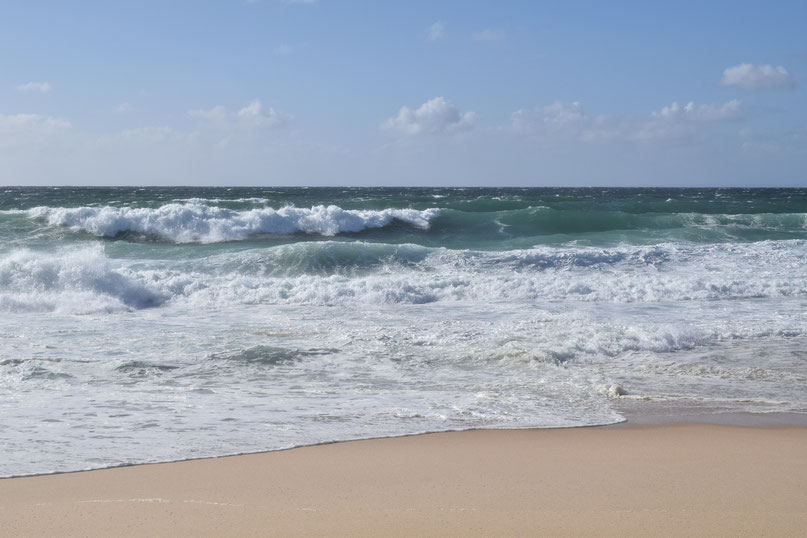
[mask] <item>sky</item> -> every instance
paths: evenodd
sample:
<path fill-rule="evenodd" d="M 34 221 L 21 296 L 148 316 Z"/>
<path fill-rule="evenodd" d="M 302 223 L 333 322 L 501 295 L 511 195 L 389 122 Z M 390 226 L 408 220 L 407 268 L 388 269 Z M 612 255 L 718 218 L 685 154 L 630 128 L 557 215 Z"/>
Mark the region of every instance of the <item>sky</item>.
<path fill-rule="evenodd" d="M 653 2 L 246 0 L 48 2 L 4 0 L 0 3 L 0 185 L 213 185 L 568 186 L 807 186 L 807 2 Z"/>

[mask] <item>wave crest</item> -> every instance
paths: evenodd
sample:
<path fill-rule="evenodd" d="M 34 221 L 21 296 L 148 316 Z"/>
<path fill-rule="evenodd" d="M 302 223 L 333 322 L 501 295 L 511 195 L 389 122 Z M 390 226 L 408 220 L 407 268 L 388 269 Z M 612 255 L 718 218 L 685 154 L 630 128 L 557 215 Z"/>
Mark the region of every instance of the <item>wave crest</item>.
<path fill-rule="evenodd" d="M 182 204 L 172 203 L 157 208 L 99 207 L 60 208 L 38 207 L 28 210 L 30 217 L 45 219 L 50 226 L 66 226 L 77 231 L 84 231 L 97 236 L 110 237 L 129 232 L 158 237 L 178 243 L 210 243 L 241 240 L 256 234 L 286 235 L 300 233 L 328 236 L 386 227 L 396 220 L 421 229 L 428 229 L 431 221 L 439 215 L 439 210 L 433 208 L 424 210 L 387 208 L 382 210 L 346 210 L 334 205 L 327 206 L 321 205 L 305 208 L 287 206 L 280 209 L 264 208 L 239 211 L 208 205 L 194 201 Z"/>

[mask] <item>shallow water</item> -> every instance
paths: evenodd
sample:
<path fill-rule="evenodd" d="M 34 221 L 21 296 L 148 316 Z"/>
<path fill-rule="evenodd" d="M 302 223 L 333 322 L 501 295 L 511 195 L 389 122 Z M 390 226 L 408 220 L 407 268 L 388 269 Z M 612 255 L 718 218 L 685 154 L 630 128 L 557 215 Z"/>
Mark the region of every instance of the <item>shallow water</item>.
<path fill-rule="evenodd" d="M 6 449 L 0 475 L 28 474 L 279 448 L 333 440 L 482 427 L 545 427 L 605 424 L 623 420 L 621 409 L 695 406 L 708 412 L 807 413 L 807 234 L 806 190 L 604 189 L 87 189 L 5 188 L 0 197 L 0 441 Z"/>

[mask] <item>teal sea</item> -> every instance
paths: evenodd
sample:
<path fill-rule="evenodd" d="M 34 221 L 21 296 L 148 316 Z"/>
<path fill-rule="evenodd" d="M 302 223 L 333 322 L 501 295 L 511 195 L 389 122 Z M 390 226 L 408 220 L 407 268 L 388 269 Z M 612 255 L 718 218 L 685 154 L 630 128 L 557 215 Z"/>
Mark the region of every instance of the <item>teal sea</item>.
<path fill-rule="evenodd" d="M 4 188 L 0 188 L 0 444 L 5 448 L 0 477 L 276 449 L 327 441 L 476 428 L 566 427 L 618 423 L 629 412 L 807 412 L 807 189 L 402 188 Z"/>

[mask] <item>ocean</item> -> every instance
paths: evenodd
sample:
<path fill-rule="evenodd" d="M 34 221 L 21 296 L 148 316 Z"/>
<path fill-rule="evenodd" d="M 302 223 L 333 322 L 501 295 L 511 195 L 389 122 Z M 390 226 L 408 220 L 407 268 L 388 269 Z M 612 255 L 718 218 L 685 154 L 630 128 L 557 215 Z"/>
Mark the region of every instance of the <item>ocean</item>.
<path fill-rule="evenodd" d="M 330 441 L 479 428 L 539 428 L 602 425 L 624 421 L 627 412 L 807 413 L 807 189 L 397 188 L 4 188 L 0 193 L 0 476 L 26 475 L 278 449 Z"/>

